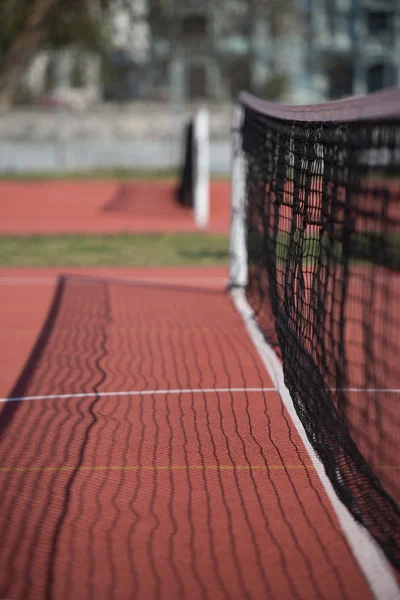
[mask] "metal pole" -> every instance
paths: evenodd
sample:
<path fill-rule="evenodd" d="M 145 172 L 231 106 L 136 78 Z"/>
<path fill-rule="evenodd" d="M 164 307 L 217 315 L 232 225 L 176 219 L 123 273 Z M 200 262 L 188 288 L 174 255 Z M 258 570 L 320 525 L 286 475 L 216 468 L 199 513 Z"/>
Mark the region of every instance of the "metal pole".
<path fill-rule="evenodd" d="M 194 134 L 193 138 L 194 148 L 195 173 L 194 190 L 194 216 L 196 224 L 199 229 L 207 229 L 209 221 L 210 204 L 209 185 L 209 117 L 207 108 L 203 107 L 197 113 L 194 120 Z"/>

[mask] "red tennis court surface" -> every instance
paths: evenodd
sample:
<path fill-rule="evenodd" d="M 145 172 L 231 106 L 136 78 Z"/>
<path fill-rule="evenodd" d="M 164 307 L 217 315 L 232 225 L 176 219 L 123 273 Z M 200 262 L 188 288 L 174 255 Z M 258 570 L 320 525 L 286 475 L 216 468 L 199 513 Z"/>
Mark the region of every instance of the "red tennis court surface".
<path fill-rule="evenodd" d="M 329 501 L 296 430 L 266 372 L 237 312 L 223 289 L 226 273 L 223 269 L 149 270 L 70 270 L 62 276 L 54 270 L 0 270 L 0 329 L 4 358 L 0 373 L 0 393 L 26 399 L 0 404 L 0 540 L 0 597 L 15 599 L 233 598 L 370 599 L 370 591 L 350 550 Z"/>
<path fill-rule="evenodd" d="M 126 231 L 145 233 L 154 232 L 195 231 L 195 226 L 192 211 L 179 205 L 175 198 L 176 182 L 170 181 L 135 181 L 124 183 L 109 181 L 90 181 L 82 182 L 62 181 L 48 182 L 0 182 L 0 234 L 26 235 L 31 234 L 87 233 L 115 233 Z M 228 233 L 230 217 L 229 183 L 225 181 L 212 181 L 210 191 L 210 216 L 209 231 L 217 233 Z"/>

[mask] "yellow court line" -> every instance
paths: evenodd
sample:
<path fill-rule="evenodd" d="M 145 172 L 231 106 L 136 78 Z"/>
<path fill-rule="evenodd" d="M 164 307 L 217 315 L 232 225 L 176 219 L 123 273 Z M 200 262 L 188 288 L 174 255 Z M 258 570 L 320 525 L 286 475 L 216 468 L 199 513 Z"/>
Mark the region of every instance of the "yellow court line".
<path fill-rule="evenodd" d="M 313 465 L 142 465 L 114 465 L 96 466 L 84 465 L 79 467 L 69 466 L 50 466 L 28 467 L 0 467 L 0 473 L 19 472 L 61 472 L 84 471 L 88 472 L 93 471 L 176 471 L 199 470 L 224 471 L 243 471 L 264 470 L 262 471 L 273 470 L 281 471 L 288 470 L 303 470 L 314 469 Z"/>

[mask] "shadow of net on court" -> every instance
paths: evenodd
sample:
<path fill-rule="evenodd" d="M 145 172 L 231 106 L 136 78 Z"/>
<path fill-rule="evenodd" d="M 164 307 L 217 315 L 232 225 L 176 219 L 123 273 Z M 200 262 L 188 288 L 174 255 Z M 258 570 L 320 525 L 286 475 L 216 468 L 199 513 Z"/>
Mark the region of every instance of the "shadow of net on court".
<path fill-rule="evenodd" d="M 316 474 L 279 397 L 274 391 L 235 310 L 223 292 L 158 285 L 141 285 L 110 279 L 67 276 L 60 278 L 49 315 L 30 358 L 11 394 L 14 400 L 0 405 L 0 478 L 1 598 L 158 598 L 272 597 L 317 598 L 328 584 L 334 598 L 365 597 L 368 592 Z"/>

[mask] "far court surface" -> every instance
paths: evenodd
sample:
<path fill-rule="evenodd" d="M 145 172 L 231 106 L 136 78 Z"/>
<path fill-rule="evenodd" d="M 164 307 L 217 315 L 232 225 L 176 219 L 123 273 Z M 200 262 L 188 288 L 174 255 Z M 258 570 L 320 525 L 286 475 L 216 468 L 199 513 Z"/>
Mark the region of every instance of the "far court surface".
<path fill-rule="evenodd" d="M 192 210 L 178 204 L 176 197 L 177 182 L 171 179 L 155 181 L 135 180 L 125 182 L 109 181 L 0 181 L 0 234 L 13 235 L 77 233 L 161 232 L 195 231 L 196 228 Z M 210 181 L 210 220 L 208 231 L 215 233 L 228 233 L 230 220 L 230 186 L 228 181 Z"/>

